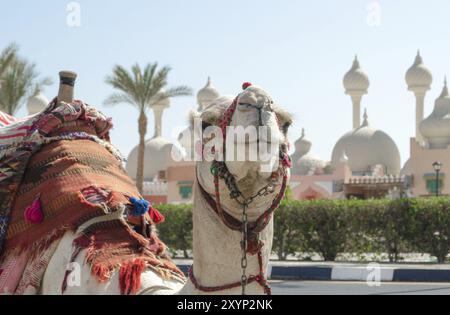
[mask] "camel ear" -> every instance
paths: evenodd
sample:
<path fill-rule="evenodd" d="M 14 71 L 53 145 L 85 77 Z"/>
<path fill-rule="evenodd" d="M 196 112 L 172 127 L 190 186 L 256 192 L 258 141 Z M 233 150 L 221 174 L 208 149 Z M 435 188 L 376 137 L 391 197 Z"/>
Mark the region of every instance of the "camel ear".
<path fill-rule="evenodd" d="M 274 111 L 277 116 L 280 126 L 285 134 L 287 134 L 289 127 L 292 125 L 293 121 L 293 116 L 289 112 L 282 108 L 276 105 L 272 107 Z"/>
<path fill-rule="evenodd" d="M 200 122 L 201 124 L 201 128 L 203 131 L 207 128 L 213 125 L 216 125 L 216 120 L 217 122 L 221 115 L 217 115 L 219 118 L 217 118 L 213 111 L 209 111 L 205 114 L 205 112 L 201 113 L 199 111 L 193 110 L 189 113 L 189 123 L 190 127 L 196 129 L 194 130 L 199 130 L 193 126 L 197 124 Z M 207 118 L 205 119 L 205 115 Z"/>
<path fill-rule="evenodd" d="M 206 125 L 213 125 L 217 126 L 222 116 L 224 111 L 220 107 L 216 106 L 206 109 L 201 115 L 202 123 Z"/>
<path fill-rule="evenodd" d="M 203 126 L 217 126 L 225 111 L 230 106 L 233 101 L 233 98 L 229 96 L 224 96 L 217 99 L 204 109 L 201 115 L 202 122 Z"/>

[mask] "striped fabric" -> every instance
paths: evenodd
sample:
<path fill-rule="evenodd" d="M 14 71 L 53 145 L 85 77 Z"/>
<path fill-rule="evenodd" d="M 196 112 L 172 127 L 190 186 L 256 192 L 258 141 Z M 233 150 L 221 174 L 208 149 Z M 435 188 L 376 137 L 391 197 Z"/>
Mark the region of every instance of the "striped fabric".
<path fill-rule="evenodd" d="M 34 151 L 39 149 L 39 147 L 43 141 L 43 137 L 36 130 L 35 125 L 40 116 L 31 116 L 20 120 L 0 111 L 0 258 L 2 253 L 3 245 L 6 235 L 10 219 L 11 205 L 14 199 L 15 192 L 19 185 L 28 160 Z"/>
<path fill-rule="evenodd" d="M 0 127 L 3 127 L 11 124 L 17 121 L 14 117 L 7 114 L 1 111 L 0 112 Z"/>
<path fill-rule="evenodd" d="M 39 133 L 32 132 L 37 128 L 33 126 L 38 119 L 38 116 L 32 116 L 21 119 L 17 119 L 7 114 L 0 112 L 0 165 L 2 164 L 1 160 L 7 155 L 12 153 L 16 151 L 18 144 L 25 140 L 26 137 L 29 140 L 36 141 L 37 137 L 39 137 Z M 1 175 L 0 180 L 1 182 Z"/>

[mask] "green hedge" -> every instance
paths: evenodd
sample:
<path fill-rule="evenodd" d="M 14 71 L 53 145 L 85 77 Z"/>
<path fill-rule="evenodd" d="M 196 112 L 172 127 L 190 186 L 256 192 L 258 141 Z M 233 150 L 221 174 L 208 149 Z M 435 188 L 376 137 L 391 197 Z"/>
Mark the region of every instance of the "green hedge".
<path fill-rule="evenodd" d="M 340 253 L 360 254 L 362 258 L 365 253 L 388 253 L 390 262 L 401 260 L 400 254 L 409 252 L 426 253 L 436 257 L 439 262 L 444 262 L 449 252 L 450 244 L 450 198 L 420 198 L 419 199 L 389 200 L 326 200 L 304 201 L 284 200 L 275 214 L 274 244 L 273 249 L 281 261 L 297 253 L 318 253 L 327 261 L 334 261 Z M 192 245 L 192 225 L 191 216 L 192 206 L 186 205 L 166 205 L 157 207 L 166 217 L 166 222 L 159 226 L 159 232 L 162 239 L 173 251 L 182 251 L 186 258 Z"/>
<path fill-rule="evenodd" d="M 157 208 L 165 217 L 165 222 L 157 226 L 160 237 L 166 244 L 173 255 L 177 255 L 177 250 L 183 253 L 184 258 L 189 258 L 189 252 L 192 248 L 192 205 L 158 205 Z"/>

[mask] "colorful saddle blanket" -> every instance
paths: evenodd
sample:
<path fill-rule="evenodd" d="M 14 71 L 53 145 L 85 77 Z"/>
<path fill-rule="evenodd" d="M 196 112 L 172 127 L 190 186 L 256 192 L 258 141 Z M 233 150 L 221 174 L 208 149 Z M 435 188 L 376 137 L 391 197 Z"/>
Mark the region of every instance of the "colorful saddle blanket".
<path fill-rule="evenodd" d="M 142 226 L 137 230 L 127 219 L 132 211 L 131 197 L 142 198 L 123 167 L 123 159 L 109 142 L 109 131 L 112 126 L 111 121 L 98 111 L 80 101 L 76 101 L 70 104 L 58 103 L 55 99 L 44 112 L 0 129 L 0 269 L 0 291 L 6 282 L 11 287 L 10 272 L 16 275 L 19 267 L 7 269 L 20 256 L 24 270 L 28 261 L 42 266 L 42 259 L 38 259 L 68 231 L 76 231 L 85 223 L 99 217 L 113 217 L 109 220 L 103 219 L 81 231 L 74 243 L 73 260 L 83 248 L 90 254 L 86 259 L 91 265 L 93 274 L 101 281 L 106 281 L 113 271 L 120 268 L 121 290 L 124 294 L 136 293 L 140 285 L 140 274 L 146 268 L 151 268 L 166 278 L 183 279 L 183 275 L 166 254 L 165 247 L 152 228 L 153 223 L 148 214 L 142 217 Z M 23 293 L 28 284 L 38 288 L 40 279 L 34 276 L 27 280 L 20 279 L 12 292 Z M 43 216 L 37 221 L 30 220 L 28 213 L 37 201 Z"/>

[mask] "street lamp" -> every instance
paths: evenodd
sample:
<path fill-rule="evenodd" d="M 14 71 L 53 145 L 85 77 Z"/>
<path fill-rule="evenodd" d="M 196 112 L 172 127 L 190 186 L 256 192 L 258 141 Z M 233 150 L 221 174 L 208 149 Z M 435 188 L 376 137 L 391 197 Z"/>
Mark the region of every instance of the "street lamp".
<path fill-rule="evenodd" d="M 436 173 L 436 195 L 438 198 L 439 194 L 439 173 L 442 167 L 442 163 L 438 161 L 437 161 L 433 163 L 433 167 Z"/>

